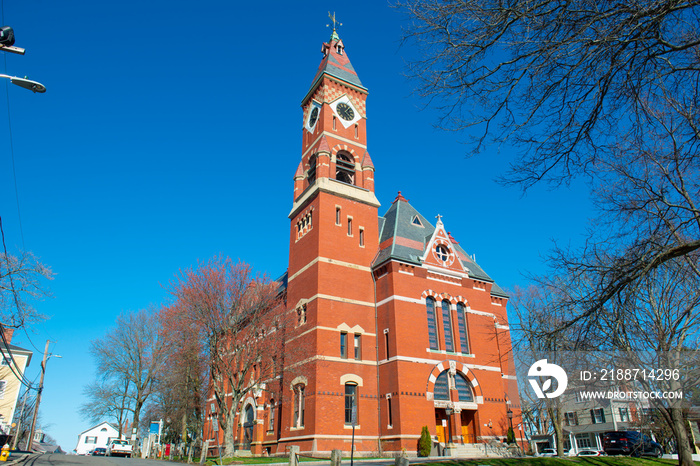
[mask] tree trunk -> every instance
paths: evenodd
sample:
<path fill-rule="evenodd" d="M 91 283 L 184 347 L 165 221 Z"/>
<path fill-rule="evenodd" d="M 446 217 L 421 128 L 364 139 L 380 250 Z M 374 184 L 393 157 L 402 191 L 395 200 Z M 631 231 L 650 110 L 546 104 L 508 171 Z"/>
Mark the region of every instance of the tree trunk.
<path fill-rule="evenodd" d="M 186 409 L 184 413 L 183 412 L 182 423 L 181 437 L 180 441 L 183 443 L 188 443 L 187 424 L 188 418 Z"/>
<path fill-rule="evenodd" d="M 232 403 L 232 407 L 229 411 L 226 418 L 226 426 L 224 432 L 224 457 L 233 457 L 235 453 L 236 413 L 235 407 L 238 403 Z"/>
<path fill-rule="evenodd" d="M 556 450 L 559 457 L 564 457 L 564 446 L 563 431 L 561 419 L 561 405 L 558 400 L 553 400 L 549 408 L 550 414 L 556 437 Z"/>
<path fill-rule="evenodd" d="M 135 457 L 140 453 L 138 446 L 139 445 L 138 438 L 138 428 L 140 420 L 140 411 L 143 405 L 143 402 L 137 400 L 135 404 L 134 411 L 132 426 L 132 433 L 133 429 L 137 429 L 137 439 L 132 447 L 133 449 L 133 455 L 131 455 Z M 130 440 L 133 434 L 129 431 L 128 439 Z"/>
<path fill-rule="evenodd" d="M 678 405 L 668 409 L 672 422 L 672 426 L 676 439 L 678 454 L 678 464 L 681 466 L 695 466 L 695 463 L 692 458 L 692 452 L 686 426 L 687 423 L 684 418 L 680 404 L 681 403 L 675 402 L 674 405 Z"/>

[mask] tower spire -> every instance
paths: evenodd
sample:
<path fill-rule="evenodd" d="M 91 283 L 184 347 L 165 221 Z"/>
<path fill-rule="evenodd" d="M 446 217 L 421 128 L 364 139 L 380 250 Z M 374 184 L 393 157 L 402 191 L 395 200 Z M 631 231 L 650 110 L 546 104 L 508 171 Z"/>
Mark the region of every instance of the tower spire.
<path fill-rule="evenodd" d="M 332 32 L 330 40 L 331 42 L 336 41 L 340 39 L 338 34 L 337 33 L 337 27 L 342 26 L 342 25 L 343 24 L 336 20 L 336 16 L 334 11 L 331 15 L 331 12 L 328 12 L 328 15 L 332 23 Z M 325 26 L 330 27 L 330 23 Z"/>

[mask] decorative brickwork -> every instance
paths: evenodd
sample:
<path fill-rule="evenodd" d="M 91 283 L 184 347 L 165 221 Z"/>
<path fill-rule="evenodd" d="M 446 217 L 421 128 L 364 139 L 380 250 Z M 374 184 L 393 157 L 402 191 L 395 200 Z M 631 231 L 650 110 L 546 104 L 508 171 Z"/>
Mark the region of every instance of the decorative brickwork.
<path fill-rule="evenodd" d="M 361 84 L 338 38 L 323 45 L 324 59 L 302 104 L 304 126 L 300 162 L 294 177 L 294 201 L 290 214 L 289 269 L 280 284 L 285 285 L 286 305 L 278 311 L 292 317 L 294 324 L 277 331 L 285 331 L 285 346 L 275 374 L 241 403 L 239 419 L 239 446 L 256 454 L 283 454 L 294 444 L 305 454 L 328 456 L 334 448 L 349 454 L 352 438 L 352 419 L 356 419 L 355 446 L 357 456 L 416 449 L 422 426 L 429 426 L 431 436 L 441 442 L 478 443 L 506 436 L 506 410 L 513 409 L 515 425 L 520 422 L 520 408 L 510 355 L 511 345 L 507 321 L 507 296 L 445 229 L 440 216 L 434 226 L 399 193 L 380 220 L 374 189 L 374 166 L 366 147 L 366 90 Z M 353 113 L 337 112 L 339 98 Z M 311 108 L 319 108 L 311 122 Z"/>

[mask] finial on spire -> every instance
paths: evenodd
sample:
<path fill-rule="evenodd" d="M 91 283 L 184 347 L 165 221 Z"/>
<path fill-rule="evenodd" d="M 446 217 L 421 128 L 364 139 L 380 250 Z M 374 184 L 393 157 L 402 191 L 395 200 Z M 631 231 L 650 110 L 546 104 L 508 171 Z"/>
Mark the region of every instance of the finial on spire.
<path fill-rule="evenodd" d="M 392 203 L 392 204 L 398 201 L 402 201 L 407 202 L 409 201 L 402 195 L 401 191 L 398 191 L 398 195 L 397 196 Z"/>
<path fill-rule="evenodd" d="M 331 37 L 330 41 L 339 40 L 339 36 L 336 31 L 337 27 L 342 26 L 342 23 L 338 22 L 336 19 L 335 11 L 332 15 L 331 12 L 327 12 L 329 17 L 332 22 L 332 28 L 333 28 Z M 325 26 L 330 27 L 330 23 Z"/>
<path fill-rule="evenodd" d="M 441 219 L 442 217 L 442 215 L 438 214 L 436 217 L 437 221 L 437 225 L 441 225 L 443 224 Z"/>

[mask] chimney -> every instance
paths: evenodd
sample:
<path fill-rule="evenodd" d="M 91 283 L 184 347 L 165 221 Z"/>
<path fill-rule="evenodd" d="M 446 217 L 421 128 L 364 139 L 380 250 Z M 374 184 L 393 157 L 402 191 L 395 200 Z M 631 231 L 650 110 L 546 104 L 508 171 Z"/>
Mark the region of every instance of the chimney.
<path fill-rule="evenodd" d="M 15 329 L 4 326 L 2 326 L 5 342 L 10 345 L 12 338 Z"/>

